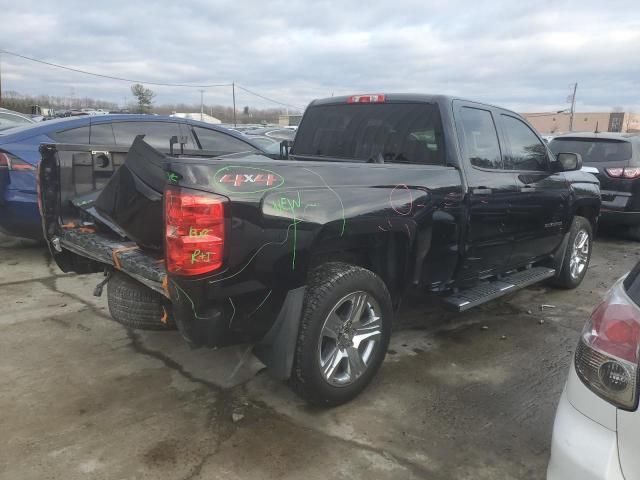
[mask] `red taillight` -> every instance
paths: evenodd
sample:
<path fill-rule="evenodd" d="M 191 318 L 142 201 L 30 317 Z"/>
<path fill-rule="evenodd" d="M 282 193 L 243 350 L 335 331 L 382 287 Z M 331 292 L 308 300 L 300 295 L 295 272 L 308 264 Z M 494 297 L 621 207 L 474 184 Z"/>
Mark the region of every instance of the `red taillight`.
<path fill-rule="evenodd" d="M 618 178 L 623 178 L 632 179 L 640 177 L 640 168 L 636 167 L 627 167 L 623 168 L 619 167 L 609 168 L 605 169 L 606 173 L 611 177 Z"/>
<path fill-rule="evenodd" d="M 217 195 L 204 193 L 177 187 L 167 187 L 164 194 L 165 208 L 166 241 L 165 248 L 166 265 L 168 272 L 178 275 L 198 275 L 214 271 L 222 266 L 225 237 L 225 198 Z"/>
<path fill-rule="evenodd" d="M 34 171 L 36 167 L 22 160 L 14 155 L 4 152 L 0 152 L 0 169 L 7 169 L 11 171 Z"/>
<path fill-rule="evenodd" d="M 356 95 L 348 97 L 347 103 L 385 103 L 385 94 L 369 94 L 367 95 Z"/>
<path fill-rule="evenodd" d="M 628 168 L 624 168 L 623 176 L 626 178 L 635 178 L 640 177 L 640 168 L 635 167 L 631 168 L 627 167 Z"/>
<path fill-rule="evenodd" d="M 587 334 L 590 340 L 590 344 L 602 352 L 633 363 L 638 363 L 638 347 L 640 343 L 640 315 L 636 307 L 622 303 L 611 303 L 611 297 L 600 304 L 594 311 L 591 318 L 591 331 Z"/>
<path fill-rule="evenodd" d="M 626 295 L 622 281 L 618 281 L 608 294 L 606 298 L 594 311 L 582 334 L 575 356 L 575 365 L 577 373 L 585 385 L 606 400 L 622 408 L 633 409 L 637 402 L 637 381 L 638 355 L 640 344 L 640 310 Z"/>

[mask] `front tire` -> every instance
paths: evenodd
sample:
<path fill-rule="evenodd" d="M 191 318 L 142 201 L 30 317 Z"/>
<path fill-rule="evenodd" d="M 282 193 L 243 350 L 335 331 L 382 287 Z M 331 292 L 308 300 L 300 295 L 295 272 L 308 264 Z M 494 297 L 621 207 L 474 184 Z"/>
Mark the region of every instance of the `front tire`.
<path fill-rule="evenodd" d="M 563 260 L 562 267 L 556 278 L 551 281 L 553 285 L 561 288 L 572 289 L 580 285 L 587 272 L 591 255 L 593 242 L 593 236 L 591 224 L 586 218 L 577 216 L 573 220 L 572 224 L 570 228 L 568 241 Z"/>
<path fill-rule="evenodd" d="M 391 333 L 393 312 L 391 298 L 383 281 L 374 273 L 363 268 L 343 263 L 327 263 L 312 271 L 305 299 L 290 383 L 295 392 L 310 403 L 325 406 L 333 406 L 345 403 L 359 394 L 369 383 L 376 373 L 385 357 Z"/>

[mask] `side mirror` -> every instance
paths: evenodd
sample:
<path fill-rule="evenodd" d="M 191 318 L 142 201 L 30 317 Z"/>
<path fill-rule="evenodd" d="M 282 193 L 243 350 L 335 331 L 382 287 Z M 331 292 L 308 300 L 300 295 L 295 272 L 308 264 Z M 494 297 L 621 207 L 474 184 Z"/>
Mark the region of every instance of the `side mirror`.
<path fill-rule="evenodd" d="M 556 155 L 556 171 L 576 171 L 582 169 L 582 159 L 580 154 L 574 153 L 560 153 Z"/>
<path fill-rule="evenodd" d="M 293 142 L 289 140 L 282 140 L 280 144 L 280 158 L 283 159 L 288 159 L 289 157 L 289 152 Z"/>

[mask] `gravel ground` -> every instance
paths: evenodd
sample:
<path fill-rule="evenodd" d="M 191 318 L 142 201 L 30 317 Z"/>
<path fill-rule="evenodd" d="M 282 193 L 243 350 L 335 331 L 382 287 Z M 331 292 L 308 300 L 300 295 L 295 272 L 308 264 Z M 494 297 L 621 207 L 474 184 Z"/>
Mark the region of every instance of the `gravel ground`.
<path fill-rule="evenodd" d="M 176 333 L 130 332 L 109 319 L 105 298 L 91 296 L 99 275 L 62 275 L 42 247 L 0 239 L 0 288 L 4 307 L 0 314 L 0 479 L 19 479 L 289 479 L 364 478 L 387 479 L 544 479 L 555 407 L 563 387 L 569 361 L 585 319 L 609 286 L 640 259 L 638 244 L 605 235 L 597 241 L 589 273 L 580 288 L 570 292 L 534 286 L 464 314 L 450 314 L 418 297 L 404 303 L 385 364 L 371 386 L 355 401 L 332 410 L 319 410 L 306 406 L 281 383 L 270 378 L 245 346 L 218 350 L 190 350 Z"/>

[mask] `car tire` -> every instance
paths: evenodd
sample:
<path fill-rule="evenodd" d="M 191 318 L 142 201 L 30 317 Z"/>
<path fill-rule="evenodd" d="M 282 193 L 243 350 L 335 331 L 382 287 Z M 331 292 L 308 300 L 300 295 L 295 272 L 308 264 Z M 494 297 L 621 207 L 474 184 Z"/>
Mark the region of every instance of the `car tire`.
<path fill-rule="evenodd" d="M 589 221 L 585 217 L 576 216 L 573 220 L 569 231 L 569 235 L 560 272 L 551 281 L 552 285 L 560 288 L 569 289 L 576 288 L 582 281 L 587 272 L 592 251 L 593 239 L 592 227 Z"/>
<path fill-rule="evenodd" d="M 130 329 L 155 330 L 175 330 L 176 326 L 169 307 L 163 296 L 133 279 L 129 276 L 120 272 L 113 272 L 107 284 L 107 293 L 108 305 L 111 316 L 115 321 Z"/>
<path fill-rule="evenodd" d="M 369 270 L 349 264 L 331 262 L 319 266 L 311 272 L 305 296 L 302 315 L 294 357 L 293 370 L 289 382 L 294 391 L 309 403 L 324 406 L 335 406 L 353 399 L 368 385 L 384 360 L 392 330 L 393 310 L 389 292 L 381 278 Z"/>

